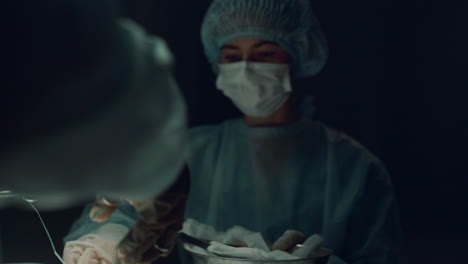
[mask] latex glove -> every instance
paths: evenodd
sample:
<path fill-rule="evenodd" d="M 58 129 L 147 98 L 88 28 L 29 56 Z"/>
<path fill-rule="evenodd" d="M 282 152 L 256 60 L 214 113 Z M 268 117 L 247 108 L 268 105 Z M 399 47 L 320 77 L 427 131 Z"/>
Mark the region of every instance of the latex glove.
<path fill-rule="evenodd" d="M 302 244 L 306 239 L 305 235 L 301 232 L 294 230 L 288 230 L 272 245 L 272 250 L 278 250 L 287 251 L 291 249 L 296 245 L 298 244 Z"/>
<path fill-rule="evenodd" d="M 116 224 L 105 224 L 94 233 L 83 236 L 75 241 L 70 241 L 66 243 L 64 248 L 63 259 L 66 264 L 116 264 L 118 260 L 117 255 L 117 246 L 118 244 L 128 231 L 128 228 L 122 225 Z"/>
<path fill-rule="evenodd" d="M 269 247 L 261 234 L 262 233 L 252 231 L 240 226 L 233 226 L 227 230 L 223 237 L 220 241 L 225 244 L 260 249 L 264 251 L 270 251 Z"/>
<path fill-rule="evenodd" d="M 183 232 L 197 238 L 211 241 L 209 247 L 205 250 L 190 244 L 184 244 L 184 249 L 203 255 L 212 255 L 212 253 L 218 255 L 245 258 L 259 260 L 287 260 L 298 259 L 298 257 L 292 255 L 287 252 L 279 250 L 275 250 L 271 251 L 267 243 L 259 232 L 255 232 L 239 226 L 234 226 L 230 228 L 225 232 L 218 232 L 211 226 L 200 223 L 193 219 L 187 219 L 184 224 Z M 291 232 L 286 233 L 290 234 Z"/>
<path fill-rule="evenodd" d="M 117 246 L 117 256 L 121 263 L 125 264 L 146 263 L 150 263 L 160 257 L 166 257 L 171 253 L 175 244 L 178 232 L 182 229 L 186 203 L 190 185 L 190 178 L 187 167 L 185 167 L 176 181 L 172 186 L 161 195 L 152 200 L 142 201 L 131 201 L 131 203 L 139 213 L 141 217 L 138 221 L 129 231 Z M 98 222 L 104 222 L 110 217 L 117 206 L 119 202 L 102 199 L 96 201 L 90 212 L 91 219 Z"/>
<path fill-rule="evenodd" d="M 302 244 L 302 247 L 298 248 L 292 252 L 293 255 L 298 257 L 301 258 L 307 258 L 314 254 L 316 250 L 320 247 L 324 240 L 323 237 L 317 234 L 315 234 L 311 236 Z"/>
<path fill-rule="evenodd" d="M 184 223 L 183 228 L 183 232 L 187 234 L 197 238 L 202 239 L 213 241 L 217 241 L 229 245 L 239 247 L 248 247 L 261 249 L 265 251 L 270 251 L 270 248 L 265 241 L 260 233 L 252 231 L 240 226 L 234 226 L 230 228 L 225 232 L 216 231 L 213 227 L 199 222 L 193 219 L 187 219 Z"/>
<path fill-rule="evenodd" d="M 213 241 L 207 249 L 210 253 L 214 253 L 218 255 L 224 256 L 228 256 L 238 258 L 244 258 L 256 260 L 293 260 L 299 258 L 280 250 L 270 251 L 266 251 L 258 248 L 244 247 L 235 247 L 229 246 L 225 244 Z"/>

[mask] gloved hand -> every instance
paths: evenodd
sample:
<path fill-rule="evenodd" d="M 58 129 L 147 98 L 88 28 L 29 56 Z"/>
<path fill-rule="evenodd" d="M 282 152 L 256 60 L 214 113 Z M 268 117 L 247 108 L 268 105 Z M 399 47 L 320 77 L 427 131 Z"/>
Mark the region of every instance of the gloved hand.
<path fill-rule="evenodd" d="M 112 224 L 105 224 L 94 233 L 85 235 L 74 241 L 70 241 L 65 244 L 63 256 L 64 262 L 67 264 L 81 264 L 85 263 L 96 264 L 113 264 L 117 263 L 117 255 L 116 248 L 119 242 L 125 235 L 128 231 L 128 228 L 122 225 L 110 223 Z"/>
<path fill-rule="evenodd" d="M 259 232 L 252 231 L 240 226 L 234 226 L 230 228 L 225 232 L 220 232 L 216 231 L 213 227 L 199 222 L 193 219 L 187 219 L 184 224 L 183 228 L 183 232 L 189 235 L 197 238 L 202 239 L 213 241 L 217 241 L 229 245 L 239 247 L 247 247 L 260 249 L 266 251 L 270 251 L 270 249 L 263 237 Z"/>
<path fill-rule="evenodd" d="M 125 264 L 146 263 L 150 263 L 160 257 L 166 257 L 171 253 L 175 243 L 178 231 L 182 229 L 184 218 L 184 213 L 190 185 L 190 178 L 187 167 L 185 167 L 175 183 L 161 195 L 152 200 L 142 201 L 131 201 L 131 203 L 139 213 L 141 217 L 138 221 L 129 231 L 117 246 L 117 256 L 121 263 Z M 92 220 L 99 222 L 104 222 L 110 217 L 117 206 L 118 202 L 102 199 L 98 199 L 89 213 Z"/>
<path fill-rule="evenodd" d="M 305 235 L 299 231 L 293 230 L 288 230 L 272 245 L 272 250 L 278 250 L 290 252 L 294 256 L 302 259 L 307 258 L 313 255 L 315 251 L 319 248 L 323 242 L 322 236 L 315 234 L 311 236 L 306 239 Z M 293 248 L 298 244 L 302 244 L 302 246 L 297 248 Z"/>
<path fill-rule="evenodd" d="M 278 250 L 287 251 L 294 247 L 296 244 L 300 244 L 304 242 L 306 239 L 305 235 L 301 232 L 294 230 L 288 230 L 272 245 L 272 250 Z"/>
<path fill-rule="evenodd" d="M 193 219 L 187 219 L 184 224 L 183 232 L 198 239 L 202 239 L 211 241 L 209 247 L 205 250 L 202 249 L 189 243 L 184 244 L 184 248 L 188 251 L 204 255 L 214 253 L 218 255 L 269 261 L 278 260 L 290 260 L 297 259 L 299 258 L 286 252 L 279 250 L 275 250 L 271 251 L 266 240 L 265 241 L 261 233 L 249 230 L 239 226 L 234 226 L 230 228 L 225 232 L 219 232 L 212 227 L 201 223 Z M 287 232 L 288 238 L 291 232 Z M 294 234 L 298 233 L 296 230 Z"/>
<path fill-rule="evenodd" d="M 311 256 L 315 253 L 317 249 L 319 249 L 324 240 L 322 236 L 318 234 L 314 234 L 308 238 L 302 243 L 302 247 L 300 247 L 296 249 L 292 252 L 293 255 L 300 258 L 307 258 Z"/>

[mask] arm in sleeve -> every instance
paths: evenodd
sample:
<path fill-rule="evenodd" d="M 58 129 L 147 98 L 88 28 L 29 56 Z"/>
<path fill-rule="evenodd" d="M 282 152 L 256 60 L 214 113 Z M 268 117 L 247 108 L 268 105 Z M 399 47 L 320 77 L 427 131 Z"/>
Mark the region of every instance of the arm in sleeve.
<path fill-rule="evenodd" d="M 64 240 L 64 244 L 67 242 L 77 240 L 82 236 L 90 234 L 95 233 L 98 229 L 107 224 L 118 224 L 130 228 L 135 224 L 140 217 L 138 213 L 133 206 L 126 202 L 119 205 L 108 220 L 103 222 L 96 222 L 91 219 L 89 215 L 93 204 L 88 204 L 83 211 L 81 215 L 73 224 L 68 235 L 65 236 Z"/>
<path fill-rule="evenodd" d="M 345 243 L 343 250 L 343 258 L 346 262 L 335 256 L 333 260 L 335 264 L 347 263 L 352 264 L 397 264 L 404 263 L 402 252 L 402 236 L 400 227 L 398 207 L 390 177 L 384 167 L 376 160 L 372 160 L 368 166 L 365 179 L 349 218 Z"/>

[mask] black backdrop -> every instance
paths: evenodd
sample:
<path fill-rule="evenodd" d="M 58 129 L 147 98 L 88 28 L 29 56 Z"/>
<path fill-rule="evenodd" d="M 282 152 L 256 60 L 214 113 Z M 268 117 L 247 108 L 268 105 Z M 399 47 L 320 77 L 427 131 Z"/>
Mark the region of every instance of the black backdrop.
<path fill-rule="evenodd" d="M 462 261 L 467 241 L 467 191 L 468 183 L 466 142 L 468 115 L 466 105 L 468 84 L 464 75 L 468 69 L 468 20 L 468 1 L 380 0 L 332 1 L 314 0 L 314 6 L 330 45 L 330 59 L 324 71 L 316 78 L 301 81 L 300 86 L 306 88 L 316 98 L 317 118 L 331 126 L 344 131 L 360 141 L 381 158 L 392 174 L 399 202 L 409 258 L 412 263 L 443 263 Z M 189 106 L 191 126 L 216 122 L 240 115 L 214 87 L 214 78 L 204 57 L 199 36 L 199 25 L 210 0 L 185 1 L 145 0 L 134 1 L 126 0 L 123 10 L 125 14 L 141 23 L 149 32 L 165 37 L 176 57 L 175 74 Z M 0 220 L 5 262 L 32 261 L 56 263 L 41 227 L 32 213 L 14 209 L 0 210 Z M 82 208 L 78 207 L 60 211 L 43 213 L 57 245 L 61 245 L 61 239 Z"/>

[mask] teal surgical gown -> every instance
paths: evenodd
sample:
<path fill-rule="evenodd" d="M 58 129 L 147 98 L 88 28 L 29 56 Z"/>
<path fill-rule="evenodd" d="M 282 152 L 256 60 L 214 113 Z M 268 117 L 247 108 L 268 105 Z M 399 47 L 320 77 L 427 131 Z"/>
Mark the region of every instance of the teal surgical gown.
<path fill-rule="evenodd" d="M 343 133 L 331 129 L 309 117 L 305 117 L 290 125 L 274 127 L 248 127 L 242 119 L 227 121 L 219 125 L 205 126 L 192 129 L 190 134 L 191 156 L 188 163 L 192 178 L 192 187 L 186 215 L 203 223 L 214 226 L 218 230 L 224 230 L 234 225 L 239 225 L 262 233 L 265 238 L 273 242 L 282 235 L 285 230 L 292 229 L 301 231 L 308 236 L 319 232 L 326 239 L 323 246 L 334 250 L 333 264 L 347 263 L 362 264 L 367 263 L 394 264 L 401 263 L 401 245 L 398 212 L 390 176 L 380 161 L 356 141 Z"/>
<path fill-rule="evenodd" d="M 191 154 L 188 163 L 192 178 L 186 216 L 212 226 L 221 231 L 235 225 L 239 225 L 262 233 L 265 238 L 273 242 L 288 229 L 298 230 L 309 236 L 319 232 L 326 239 L 323 246 L 333 250 L 333 264 L 402 264 L 400 229 L 397 206 L 390 177 L 381 162 L 358 143 L 344 134 L 333 130 L 307 116 L 291 125 L 274 127 L 249 127 L 241 120 L 230 120 L 218 125 L 198 127 L 191 130 L 190 135 Z M 99 225 L 89 220 L 89 207 L 64 241 L 74 240 L 97 229 Z M 138 215 L 126 205 L 120 208 L 109 221 L 131 226 Z M 191 263 L 186 255 L 182 254 L 184 263 Z"/>

